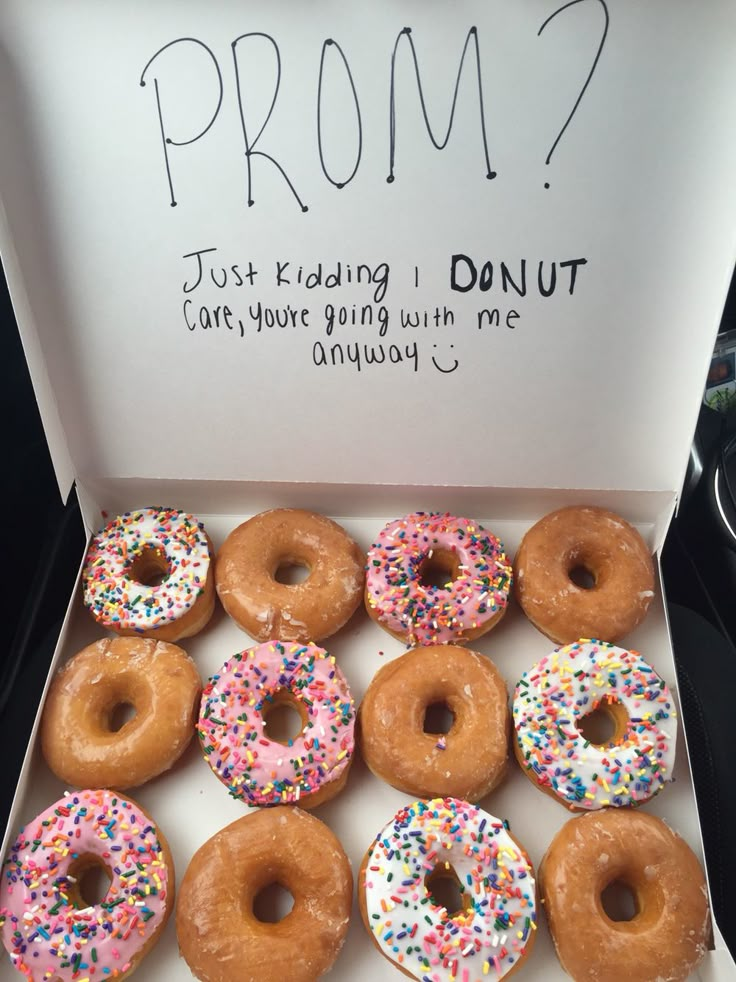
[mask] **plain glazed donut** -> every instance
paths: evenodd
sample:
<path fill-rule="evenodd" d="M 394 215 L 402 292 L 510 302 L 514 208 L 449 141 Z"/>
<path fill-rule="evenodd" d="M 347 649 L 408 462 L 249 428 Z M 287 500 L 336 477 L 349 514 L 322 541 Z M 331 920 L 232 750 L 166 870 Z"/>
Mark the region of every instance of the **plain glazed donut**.
<path fill-rule="evenodd" d="M 298 509 L 276 509 L 259 514 L 239 526 L 228 535 L 217 556 L 216 567 L 217 591 L 223 606 L 231 618 L 254 639 L 263 642 L 276 638 L 285 641 L 321 641 L 333 635 L 348 621 L 360 603 L 364 580 L 364 557 L 359 547 L 338 524 L 326 517 Z M 292 584 L 279 583 L 274 577 L 281 566 L 305 566 L 310 573 L 302 583 Z"/>
<path fill-rule="evenodd" d="M 352 902 L 353 879 L 349 862 L 337 838 L 325 824 L 298 808 L 276 808 L 252 813 L 234 822 L 207 841 L 195 854 L 180 885 L 176 924 L 180 951 L 195 978 L 211 982 L 310 982 L 328 971 L 336 960 L 347 932 Z M 277 923 L 263 923 L 254 914 L 254 900 L 261 891 L 276 882 L 294 896 L 293 910 Z"/>
<path fill-rule="evenodd" d="M 650 982 L 657 979 L 679 982 L 688 978 L 706 953 L 710 935 L 710 923 L 707 888 L 701 866 L 689 846 L 660 819 L 641 811 L 608 810 L 569 820 L 554 838 L 540 866 L 540 893 L 562 969 L 578 982 Z M 612 920 L 605 912 L 601 898 L 605 888 L 614 883 L 623 884 L 634 895 L 636 915 L 630 920 Z"/>
<path fill-rule="evenodd" d="M 417 647 L 383 666 L 373 679 L 360 706 L 359 723 L 361 751 L 367 765 L 376 776 L 402 791 L 420 798 L 449 797 L 477 801 L 497 786 L 505 775 L 508 761 L 509 711 L 505 683 L 491 661 L 485 657 L 456 645 Z M 424 732 L 425 712 L 432 704 L 444 704 L 454 717 L 447 735 Z"/>
<path fill-rule="evenodd" d="M 0 933 L 14 967 L 31 982 L 80 982 L 84 979 L 123 979 L 132 973 L 156 942 L 172 911 L 175 881 L 173 863 L 166 839 L 138 803 L 109 790 L 86 790 L 68 793 L 21 830 L 4 863 L 0 888 Z M 96 905 L 89 905 L 78 884 L 87 870 L 104 867 L 110 882 L 106 895 Z"/>
<path fill-rule="evenodd" d="M 675 761 L 676 713 L 672 697 L 665 683 L 639 654 L 603 642 L 579 641 L 556 650 L 525 673 L 515 690 L 513 708 L 515 733 L 514 748 L 518 762 L 533 783 L 572 810 L 592 810 L 610 806 L 638 805 L 650 799 L 671 779 Z M 581 731 L 581 721 L 596 710 L 609 718 L 614 726 L 610 739 L 603 745 L 590 742 Z"/>
<path fill-rule="evenodd" d="M 205 687 L 197 727 L 205 759 L 232 796 L 256 807 L 297 803 L 311 809 L 333 798 L 344 787 L 354 754 L 354 705 L 346 680 L 331 655 L 318 646 L 274 641 L 251 648 L 232 657 Z M 264 720 L 274 706 L 288 704 L 299 713 L 303 726 L 301 732 L 286 744 L 267 738 Z"/>
<path fill-rule="evenodd" d="M 196 667 L 185 651 L 172 644 L 139 638 L 100 639 L 78 653 L 57 672 L 47 695 L 41 723 L 41 743 L 44 756 L 52 772 L 66 784 L 78 787 L 112 787 L 123 789 L 138 786 L 169 769 L 182 754 L 193 736 L 201 684 Z M 116 708 L 124 705 L 132 706 L 136 715 L 115 731 L 112 725 Z"/>
<path fill-rule="evenodd" d="M 536 932 L 537 909 L 534 871 L 525 851 L 511 835 L 506 824 L 469 803 L 447 798 L 415 802 L 402 808 L 379 833 L 364 857 L 359 876 L 358 899 L 363 922 L 379 952 L 412 979 L 435 982 L 485 982 L 510 976 L 522 965 L 533 949 Z M 453 912 L 434 899 L 433 886 L 437 880 L 453 881 L 462 898 L 462 909 Z"/>
<path fill-rule="evenodd" d="M 94 619 L 106 629 L 122 635 L 137 635 L 165 641 L 174 641 L 197 634 L 207 624 L 214 610 L 215 595 L 213 569 L 210 561 L 211 543 L 202 525 L 191 515 L 170 508 L 145 508 L 118 516 L 92 538 L 86 558 L 82 576 L 84 602 Z"/>
<path fill-rule="evenodd" d="M 512 581 L 512 570 L 500 541 L 475 521 L 446 514 L 417 512 L 386 525 L 368 553 L 365 598 L 368 614 L 387 632 L 409 646 L 463 642 L 478 638 L 497 624 L 505 612 Z"/>
<path fill-rule="evenodd" d="M 565 644 L 581 638 L 597 638 L 615 643 L 631 632 L 644 618 L 654 595 L 654 571 L 650 552 L 639 532 L 617 515 L 598 507 L 567 507 L 547 515 L 525 534 L 515 559 L 516 595 L 526 615 L 538 630 L 558 644 Z M 592 579 L 592 587 L 581 586 L 570 578 L 577 573 Z"/>

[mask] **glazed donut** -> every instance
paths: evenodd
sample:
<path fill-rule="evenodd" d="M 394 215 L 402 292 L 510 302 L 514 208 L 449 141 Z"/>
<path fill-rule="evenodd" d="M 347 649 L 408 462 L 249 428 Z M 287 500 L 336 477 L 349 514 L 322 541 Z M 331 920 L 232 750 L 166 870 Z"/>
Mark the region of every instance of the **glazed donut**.
<path fill-rule="evenodd" d="M 512 571 L 500 541 L 476 522 L 446 514 L 417 512 L 387 524 L 368 553 L 365 598 L 368 614 L 388 633 L 410 646 L 468 641 L 479 637 L 495 626 L 504 614 L 512 581 Z"/>
<path fill-rule="evenodd" d="M 537 629 L 558 644 L 565 644 L 584 637 L 616 642 L 631 632 L 644 618 L 654 595 L 654 569 L 649 549 L 637 530 L 616 514 L 597 507 L 567 507 L 547 515 L 525 534 L 515 559 L 516 595 L 527 617 Z M 579 574 L 592 580 L 590 588 L 575 582 Z"/>
<path fill-rule="evenodd" d="M 155 507 L 128 512 L 114 519 L 93 537 L 88 550 L 82 575 L 84 603 L 96 621 L 106 629 L 122 635 L 139 635 L 165 641 L 174 641 L 197 634 L 207 624 L 214 610 L 214 578 L 210 559 L 211 543 L 202 525 L 192 516 L 173 509 Z"/>
<path fill-rule="evenodd" d="M 514 747 L 517 760 L 533 783 L 572 810 L 593 810 L 608 806 L 638 805 L 650 799 L 670 780 L 675 761 L 676 717 L 674 702 L 665 683 L 637 652 L 625 650 L 604 642 L 580 641 L 555 650 L 524 674 L 516 688 L 513 701 Z M 614 731 L 605 744 L 591 743 L 580 730 L 583 719 L 596 711 L 609 718 Z"/>
<path fill-rule="evenodd" d="M 231 618 L 254 639 L 263 642 L 278 638 L 283 641 L 321 641 L 333 635 L 348 621 L 360 603 L 364 579 L 364 557 L 359 547 L 338 524 L 326 517 L 298 509 L 276 509 L 259 514 L 239 526 L 229 534 L 218 554 L 216 564 L 217 591 L 223 606 Z M 301 584 L 279 583 L 274 577 L 281 566 L 306 566 L 310 575 Z"/>
<path fill-rule="evenodd" d="M 505 684 L 491 660 L 461 647 L 445 645 L 415 648 L 383 666 L 373 679 L 360 706 L 359 717 L 360 744 L 364 760 L 374 774 L 399 790 L 420 798 L 453 797 L 476 802 L 498 785 L 507 770 L 510 715 Z M 454 720 L 446 735 L 425 732 L 425 712 L 432 704 L 445 704 Z"/>
<path fill-rule="evenodd" d="M 0 889 L 0 933 L 14 967 L 31 981 L 80 982 L 86 978 L 122 980 L 132 973 L 155 943 L 169 918 L 174 900 L 174 868 L 168 845 L 160 830 L 138 804 L 109 790 L 86 790 L 67 793 L 26 826 L 17 837 L 4 864 Z M 79 880 L 91 868 L 104 868 L 110 881 L 106 895 L 98 904 L 88 905 Z"/>
<path fill-rule="evenodd" d="M 347 932 L 351 908 L 353 883 L 350 865 L 339 841 L 325 824 L 298 808 L 276 808 L 253 812 L 226 827 L 209 840 L 195 853 L 180 885 L 176 924 L 180 951 L 196 979 L 217 982 L 311 982 L 329 970 L 337 958 Z M 294 899 L 292 911 L 276 924 L 260 921 L 254 911 L 254 902 L 259 893 L 275 882 L 290 892 Z"/>
<path fill-rule="evenodd" d="M 472 805 L 451 797 L 408 804 L 381 830 L 365 856 L 359 874 L 358 900 L 363 922 L 379 952 L 411 978 L 436 982 L 484 982 L 509 976 L 521 966 L 532 950 L 535 938 L 537 913 L 534 872 L 526 852 L 510 834 L 506 824 Z M 433 887 L 437 880 L 453 881 L 462 898 L 462 910 L 450 911 L 434 898 Z"/>
<path fill-rule="evenodd" d="M 138 786 L 169 769 L 182 754 L 193 736 L 201 686 L 200 678 L 193 662 L 183 650 L 172 644 L 139 638 L 101 639 L 81 651 L 62 667 L 54 677 L 45 702 L 41 725 L 41 747 L 50 770 L 66 784 L 78 787 L 112 787 L 123 789 Z M 124 705 L 132 706 L 136 715 L 115 731 L 113 723 L 116 708 Z"/>
<path fill-rule="evenodd" d="M 609 810 L 569 820 L 554 838 L 540 866 L 540 893 L 562 969 L 576 980 L 648 982 L 656 978 L 676 982 L 687 979 L 705 955 L 711 933 L 706 882 L 699 863 L 689 846 L 660 819 L 643 812 Z M 631 920 L 612 920 L 605 911 L 601 897 L 607 887 L 616 882 L 628 888 L 634 896 L 636 914 Z"/>
<path fill-rule="evenodd" d="M 354 705 L 347 683 L 333 657 L 317 646 L 273 641 L 234 655 L 204 688 L 197 728 L 206 761 L 232 796 L 256 807 L 298 803 L 305 808 L 313 808 L 333 798 L 345 785 L 354 753 Z M 273 706 L 288 704 L 298 711 L 304 726 L 298 736 L 286 744 L 267 738 L 264 721 Z"/>

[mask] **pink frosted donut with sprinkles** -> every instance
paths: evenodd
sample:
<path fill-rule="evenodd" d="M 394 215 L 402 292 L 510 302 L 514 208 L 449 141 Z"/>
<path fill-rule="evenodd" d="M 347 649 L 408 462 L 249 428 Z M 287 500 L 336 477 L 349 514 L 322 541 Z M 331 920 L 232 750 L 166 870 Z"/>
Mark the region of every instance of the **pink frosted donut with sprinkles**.
<path fill-rule="evenodd" d="M 214 610 L 215 592 L 211 543 L 201 523 L 192 516 L 175 509 L 153 507 L 125 513 L 112 521 L 92 538 L 83 569 L 83 599 L 92 616 L 102 626 L 121 635 L 136 635 L 172 642 L 198 633 L 207 624 Z"/>
<path fill-rule="evenodd" d="M 174 872 L 169 847 L 161 833 L 139 805 L 109 790 L 86 790 L 70 793 L 49 807 L 20 832 L 3 865 L 0 892 L 0 932 L 14 968 L 32 982 L 76 982 L 109 978 L 121 980 L 131 974 L 156 942 L 167 921 L 174 902 Z M 92 867 L 104 867 L 110 880 L 105 896 L 95 905 L 88 904 L 83 894 L 85 873 Z"/>
<path fill-rule="evenodd" d="M 535 874 L 527 854 L 509 832 L 507 824 L 472 805 L 454 798 L 440 798 L 408 804 L 380 831 L 363 860 L 359 877 L 358 898 L 363 921 L 380 953 L 409 976 L 422 982 L 479 982 L 506 977 L 519 968 L 531 952 L 536 935 L 537 908 Z M 460 900 L 457 910 L 449 910 L 437 896 L 441 881 L 451 881 Z"/>
<path fill-rule="evenodd" d="M 334 797 L 345 785 L 354 752 L 354 703 L 346 680 L 332 656 L 317 645 L 270 641 L 232 656 L 204 689 L 197 728 L 206 761 L 232 796 L 254 806 L 297 804 L 309 810 Z M 282 741 L 270 738 L 266 731 L 268 716 L 276 706 L 289 706 L 299 714 L 303 728 L 294 738 Z"/>
<path fill-rule="evenodd" d="M 512 583 L 512 568 L 500 541 L 475 521 L 446 514 L 417 512 L 387 524 L 367 554 L 365 601 L 368 614 L 391 635 L 411 646 L 462 642 L 478 638 L 497 624 L 505 612 Z"/>
<path fill-rule="evenodd" d="M 640 654 L 601 641 L 582 640 L 556 649 L 523 675 L 515 690 L 513 705 L 515 758 L 534 784 L 572 810 L 591 810 L 642 804 L 654 796 L 671 778 L 675 761 L 676 709 L 666 684 Z"/>

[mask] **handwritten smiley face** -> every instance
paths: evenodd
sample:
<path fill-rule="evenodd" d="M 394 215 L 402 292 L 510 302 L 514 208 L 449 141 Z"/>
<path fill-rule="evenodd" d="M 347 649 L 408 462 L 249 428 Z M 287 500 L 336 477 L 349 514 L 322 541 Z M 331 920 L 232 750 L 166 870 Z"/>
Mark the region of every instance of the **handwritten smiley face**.
<path fill-rule="evenodd" d="M 449 374 L 455 371 L 459 366 L 459 361 L 455 358 L 453 359 L 454 363 L 452 367 L 446 368 L 441 366 L 437 361 L 434 354 L 432 356 L 432 362 L 435 368 L 440 372 L 444 374 Z M 450 348 L 454 350 L 454 345 L 450 343 Z M 438 348 L 437 344 L 433 344 L 433 348 Z"/>

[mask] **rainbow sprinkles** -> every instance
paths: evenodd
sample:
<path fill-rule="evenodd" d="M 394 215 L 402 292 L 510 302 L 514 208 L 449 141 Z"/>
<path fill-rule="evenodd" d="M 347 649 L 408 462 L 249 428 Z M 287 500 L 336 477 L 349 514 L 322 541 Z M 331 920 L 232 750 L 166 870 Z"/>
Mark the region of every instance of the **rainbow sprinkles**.
<path fill-rule="evenodd" d="M 475 806 L 451 797 L 416 802 L 402 808 L 377 836 L 366 857 L 361 876 L 365 918 L 375 943 L 386 957 L 410 975 L 425 982 L 487 982 L 488 978 L 501 979 L 517 965 L 533 944 L 537 913 L 534 872 L 526 855 L 509 833 L 506 824 Z M 451 912 L 433 899 L 428 878 L 449 868 L 453 869 L 464 900 L 463 910 Z"/>
<path fill-rule="evenodd" d="M 173 896 L 165 855 L 156 828 L 138 806 L 111 791 L 86 790 L 67 794 L 32 821 L 20 833 L 4 863 L 0 891 L 0 933 L 14 967 L 31 982 L 44 982 L 51 979 L 67 982 L 120 977 L 129 971 L 136 955 L 159 934 L 166 921 Z M 89 863 L 91 856 L 107 868 L 111 880 L 106 896 L 96 906 L 86 906 L 78 895 L 76 875 Z"/>

